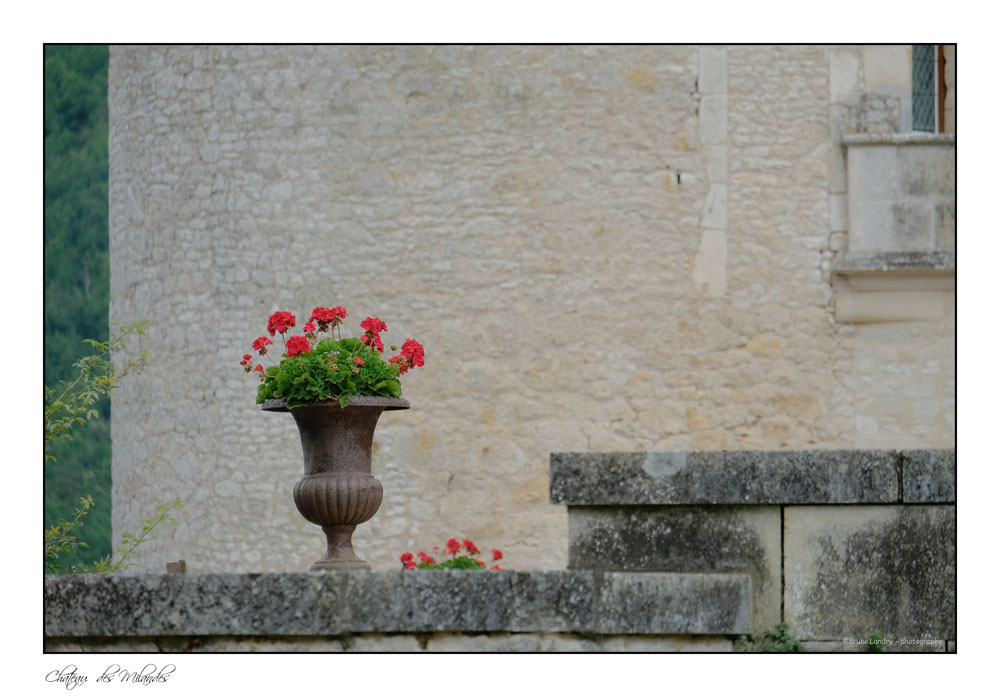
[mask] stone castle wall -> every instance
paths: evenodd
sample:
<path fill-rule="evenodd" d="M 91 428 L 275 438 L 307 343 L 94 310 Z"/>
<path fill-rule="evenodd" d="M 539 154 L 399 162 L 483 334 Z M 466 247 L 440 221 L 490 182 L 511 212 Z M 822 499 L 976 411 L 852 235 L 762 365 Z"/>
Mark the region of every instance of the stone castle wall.
<path fill-rule="evenodd" d="M 843 133 L 899 127 L 906 56 L 894 47 L 236 47 L 112 47 L 109 77 L 111 320 L 153 319 L 144 347 L 153 354 L 147 369 L 117 392 L 112 407 L 114 531 L 135 531 L 160 501 L 184 499 L 177 527 L 157 530 L 158 541 L 143 548 L 140 570 L 158 570 L 182 557 L 192 572 L 279 572 L 305 570 L 323 551 L 323 535 L 296 512 L 290 492 L 302 469 L 297 430 L 288 415 L 262 413 L 254 404 L 256 384 L 237 364 L 274 310 L 289 310 L 303 321 L 314 306 L 345 305 L 350 329 L 370 314 L 388 322 L 387 345 L 414 336 L 426 346 L 427 365 L 402 379 L 412 410 L 381 416 L 372 465 L 386 492 L 380 512 L 355 533 L 356 550 L 377 569 L 392 569 L 401 551 L 425 549 L 457 534 L 503 550 L 510 569 L 558 569 L 567 566 L 567 513 L 548 502 L 549 453 L 557 451 L 886 448 L 954 447 L 954 313 L 929 321 L 864 324 L 837 323 L 832 269 L 849 246 Z"/>

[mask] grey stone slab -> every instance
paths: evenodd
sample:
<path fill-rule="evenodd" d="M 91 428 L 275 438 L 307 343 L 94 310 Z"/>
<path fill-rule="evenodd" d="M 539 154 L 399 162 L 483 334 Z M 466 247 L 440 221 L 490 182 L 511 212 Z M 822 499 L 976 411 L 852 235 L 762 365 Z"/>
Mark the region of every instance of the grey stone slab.
<path fill-rule="evenodd" d="M 897 501 L 899 489 L 898 455 L 893 451 L 865 450 L 817 450 L 813 451 L 749 451 L 597 453 L 552 453 L 550 457 L 550 502 L 558 504 L 574 505 L 765 504 L 845 503 L 888 503 Z"/>
<path fill-rule="evenodd" d="M 746 574 L 704 574 L 614 573 L 609 575 L 600 589 L 594 620 L 594 629 L 601 634 L 668 634 L 685 632 L 693 634 L 721 634 L 732 633 L 725 628 L 740 627 L 751 627 L 752 614 L 751 582 Z"/>
<path fill-rule="evenodd" d="M 753 632 L 768 630 L 781 620 L 781 516 L 779 507 L 747 506 L 573 507 L 569 508 L 569 569 L 718 573 L 747 573 L 752 581 Z"/>
<path fill-rule="evenodd" d="M 903 503 L 939 503 L 956 501 L 956 452 L 952 449 L 942 449 L 940 450 L 912 450 L 902 451 Z"/>
<path fill-rule="evenodd" d="M 351 573 L 174 575 L 48 577 L 45 581 L 45 636 L 52 638 L 129 636 L 330 636 L 369 632 L 577 632 L 603 634 L 733 634 L 750 630 L 750 578 L 741 574 L 626 574 L 592 571 L 478 572 L 446 571 Z"/>
<path fill-rule="evenodd" d="M 906 640 L 954 640 L 956 623 L 955 506 L 946 505 L 894 506 L 793 506 L 785 508 L 784 565 L 784 613 L 791 634 L 804 641 L 840 641 L 866 638 L 876 631 L 900 645 Z"/>

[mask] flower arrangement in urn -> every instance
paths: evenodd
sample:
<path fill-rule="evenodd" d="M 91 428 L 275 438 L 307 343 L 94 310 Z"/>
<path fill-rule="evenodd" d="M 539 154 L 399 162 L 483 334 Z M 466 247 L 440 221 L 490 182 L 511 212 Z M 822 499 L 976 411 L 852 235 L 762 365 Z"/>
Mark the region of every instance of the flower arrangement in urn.
<path fill-rule="evenodd" d="M 248 352 L 240 362 L 246 373 L 258 374 L 260 381 L 256 400 L 266 412 L 291 412 L 301 435 L 305 475 L 295 485 L 292 496 L 300 513 L 309 521 L 321 527 L 327 539 L 327 555 L 309 567 L 313 571 L 371 570 L 369 565 L 355 555 L 351 539 L 356 526 L 370 519 L 378 511 L 383 495 L 381 483 L 371 474 L 372 444 L 376 422 L 383 411 L 409 409 L 409 402 L 401 397 L 400 375 L 424 364 L 424 346 L 407 337 L 398 354 L 383 360 L 384 344 L 379 335 L 388 329 L 382 319 L 369 317 L 359 324 L 363 332 L 359 338 L 340 338 L 340 327 L 348 314 L 343 307 L 316 307 L 302 328 L 303 334 L 285 336 L 296 324 L 295 316 L 282 310 L 271 314 L 267 326 L 268 336 L 259 336 L 251 345 L 260 357 L 267 357 L 271 364 L 266 368 Z M 268 348 L 278 334 L 285 348 L 280 361 L 273 361 Z"/>
<path fill-rule="evenodd" d="M 424 366 L 424 346 L 408 337 L 399 348 L 399 353 L 386 360 L 381 357 L 385 347 L 379 335 L 388 328 L 380 318 L 368 317 L 359 324 L 363 332 L 359 338 L 340 338 L 340 327 L 347 316 L 346 308 L 338 306 L 332 308 L 316 307 L 302 328 L 303 334 L 285 336 L 296 324 L 296 317 L 289 312 L 279 311 L 272 314 L 267 322 L 267 331 L 271 338 L 279 334 L 285 350 L 279 363 L 274 362 L 268 348 L 275 342 L 266 335 L 253 340 L 252 349 L 261 357 L 267 357 L 271 364 L 266 368 L 249 353 L 244 354 L 240 363 L 246 372 L 258 374 L 260 381 L 256 402 L 262 404 L 269 399 L 282 399 L 288 409 L 337 398 L 343 408 L 353 396 L 399 397 L 402 391 L 399 377 L 411 369 Z M 319 338 L 322 333 L 330 333 L 329 337 Z"/>

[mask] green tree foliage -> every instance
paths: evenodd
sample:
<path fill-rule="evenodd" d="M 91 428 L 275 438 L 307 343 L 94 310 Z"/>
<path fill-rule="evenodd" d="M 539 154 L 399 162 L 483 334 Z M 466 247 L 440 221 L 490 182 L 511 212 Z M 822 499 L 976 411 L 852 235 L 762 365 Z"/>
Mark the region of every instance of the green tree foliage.
<path fill-rule="evenodd" d="M 84 339 L 108 340 L 108 221 L 107 202 L 108 148 L 107 77 L 108 55 L 107 46 L 46 46 L 44 50 L 44 208 L 44 383 L 51 386 L 74 377 L 74 365 L 85 350 Z M 45 527 L 74 519 L 80 500 L 91 495 L 94 502 L 87 515 L 87 524 L 79 530 L 80 545 L 70 563 L 99 561 L 112 552 L 110 510 L 111 501 L 109 403 L 106 396 L 93 405 L 100 417 L 78 427 L 71 441 L 54 443 L 50 452 L 56 458 L 45 463 Z"/>

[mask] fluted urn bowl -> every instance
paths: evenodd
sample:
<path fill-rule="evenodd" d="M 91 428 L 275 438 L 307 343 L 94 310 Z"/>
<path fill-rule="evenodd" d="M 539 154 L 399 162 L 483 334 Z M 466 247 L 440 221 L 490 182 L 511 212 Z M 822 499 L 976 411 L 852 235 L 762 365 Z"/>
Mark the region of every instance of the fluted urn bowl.
<path fill-rule="evenodd" d="M 294 487 L 293 498 L 300 513 L 309 521 L 322 527 L 327 539 L 327 555 L 310 566 L 311 571 L 370 570 L 370 566 L 355 555 L 351 539 L 356 526 L 367 521 L 378 511 L 382 498 L 382 485 L 371 473 L 371 456 L 373 437 L 377 421 L 383 411 L 407 409 L 411 406 L 406 399 L 371 396 L 352 396 L 344 408 L 336 399 L 288 409 L 283 400 L 271 399 L 262 404 L 262 411 L 291 413 L 299 430 L 304 460 L 304 476 Z"/>

